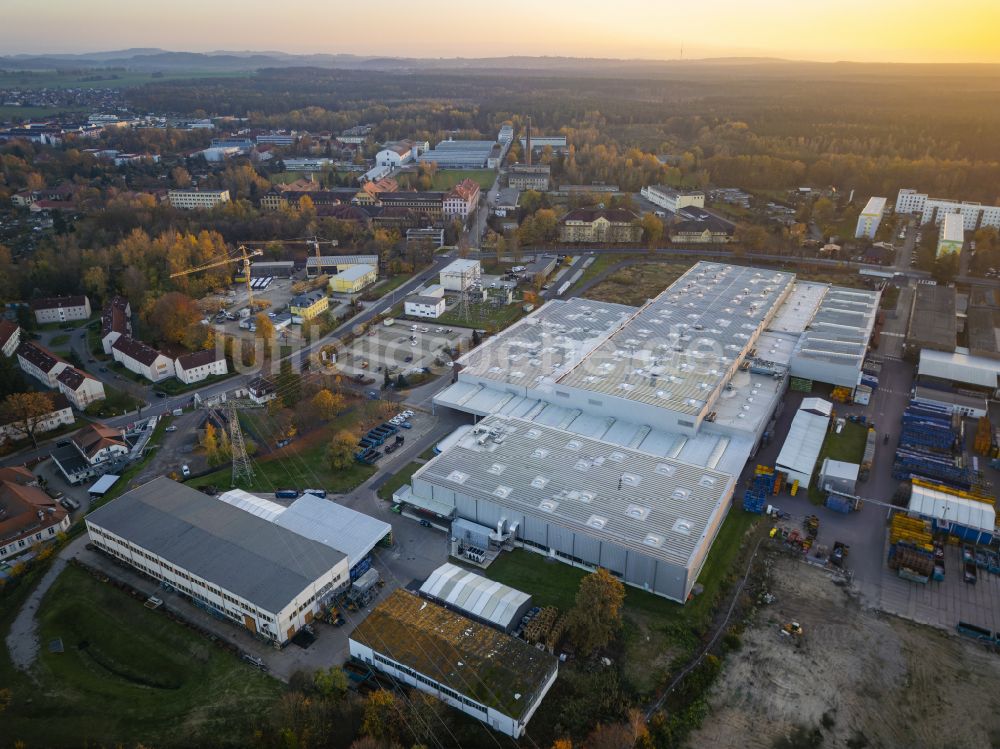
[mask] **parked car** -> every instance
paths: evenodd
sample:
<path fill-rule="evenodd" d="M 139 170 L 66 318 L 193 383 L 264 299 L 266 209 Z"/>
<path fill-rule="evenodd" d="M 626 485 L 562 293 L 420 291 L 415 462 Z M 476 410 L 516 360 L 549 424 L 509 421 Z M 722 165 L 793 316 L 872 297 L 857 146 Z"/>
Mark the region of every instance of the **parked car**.
<path fill-rule="evenodd" d="M 189 466 L 186 464 L 182 466 L 181 470 L 182 474 L 185 478 L 190 477 L 191 473 Z"/>
<path fill-rule="evenodd" d="M 65 495 L 62 491 L 52 488 L 46 488 L 45 493 L 51 498 L 57 500 L 61 499 Z"/>
<path fill-rule="evenodd" d="M 72 498 L 68 497 L 64 497 L 60 500 L 60 504 L 69 511 L 77 510 L 81 507 L 80 503 L 76 500 Z"/>
<path fill-rule="evenodd" d="M 173 425 L 166 427 L 165 432 L 173 432 L 177 431 L 177 427 Z"/>

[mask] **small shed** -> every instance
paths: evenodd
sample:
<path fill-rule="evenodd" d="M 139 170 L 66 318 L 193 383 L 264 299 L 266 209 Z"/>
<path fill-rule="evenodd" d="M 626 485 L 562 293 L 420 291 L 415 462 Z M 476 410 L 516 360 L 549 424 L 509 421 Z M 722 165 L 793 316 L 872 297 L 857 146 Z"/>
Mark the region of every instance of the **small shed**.
<path fill-rule="evenodd" d="M 98 479 L 88 490 L 88 494 L 93 497 L 100 497 L 107 493 L 119 479 L 120 475 L 110 474 L 105 474 Z"/>
<path fill-rule="evenodd" d="M 825 458 L 822 464 L 819 476 L 819 482 L 820 488 L 827 492 L 852 496 L 856 494 L 856 485 L 860 469 L 859 464 Z"/>

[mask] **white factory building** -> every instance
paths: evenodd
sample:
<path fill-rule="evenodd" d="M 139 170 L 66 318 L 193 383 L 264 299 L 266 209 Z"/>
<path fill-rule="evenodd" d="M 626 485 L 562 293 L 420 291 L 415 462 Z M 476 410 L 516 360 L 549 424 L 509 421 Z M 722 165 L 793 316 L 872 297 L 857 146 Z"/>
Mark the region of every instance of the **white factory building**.
<path fill-rule="evenodd" d="M 89 538 L 98 548 L 268 640 L 278 644 L 285 643 L 314 618 L 333 595 L 349 583 L 349 565 L 346 553 L 224 501 L 220 501 L 162 476 L 132 490 L 85 517 Z"/>
<path fill-rule="evenodd" d="M 481 526 L 489 543 L 486 556 L 504 546 L 519 545 L 584 568 L 604 566 L 628 583 L 677 601 L 686 600 L 729 507 L 736 480 L 765 431 L 800 359 L 808 369 L 843 352 L 843 365 L 818 367 L 814 379 L 829 383 L 824 371 L 857 379 L 879 295 L 798 282 L 791 273 L 701 261 L 657 297 L 639 308 L 582 299 L 554 300 L 457 360 L 456 382 L 433 398 L 436 406 L 461 410 L 483 420 L 413 476 L 393 497 L 410 510 L 445 519 L 458 519 Z"/>
<path fill-rule="evenodd" d="M 859 215 L 855 234 L 855 238 L 867 237 L 869 239 L 874 240 L 878 229 L 884 214 L 886 202 L 886 198 L 873 196 L 869 200 L 865 207 Z"/>
<path fill-rule="evenodd" d="M 963 218 L 964 230 L 973 231 L 984 226 L 1000 227 L 1000 206 L 985 206 L 979 203 L 933 198 L 911 189 L 901 189 L 898 194 L 895 209 L 896 213 L 919 214 L 921 224 L 939 224 L 945 215 L 958 212 Z"/>
<path fill-rule="evenodd" d="M 675 214 L 680 208 L 691 207 L 704 208 L 705 196 L 703 192 L 697 191 L 682 191 L 663 185 L 653 185 L 641 188 L 640 195 L 653 203 Z"/>
<path fill-rule="evenodd" d="M 480 280 L 482 273 L 482 268 L 479 260 L 457 259 L 441 270 L 439 275 L 440 285 L 445 291 L 462 292 L 466 290 L 476 282 Z"/>

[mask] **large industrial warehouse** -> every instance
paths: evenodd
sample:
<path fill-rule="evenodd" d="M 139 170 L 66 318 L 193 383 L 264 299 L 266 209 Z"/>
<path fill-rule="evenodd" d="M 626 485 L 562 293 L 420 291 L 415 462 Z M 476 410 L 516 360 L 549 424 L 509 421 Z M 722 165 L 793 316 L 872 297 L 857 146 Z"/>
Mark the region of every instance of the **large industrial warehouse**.
<path fill-rule="evenodd" d="M 585 568 L 605 566 L 628 583 L 680 602 L 686 601 L 729 507 L 736 480 L 762 438 L 795 370 L 822 382 L 856 384 L 877 311 L 879 294 L 795 280 L 794 273 L 700 261 L 657 297 L 638 308 L 583 299 L 552 301 L 458 360 L 456 382 L 435 396 L 435 405 L 469 413 L 484 421 L 420 471 L 393 498 L 411 511 L 481 525 L 491 543 L 482 559 L 517 544 Z"/>
<path fill-rule="evenodd" d="M 349 583 L 348 558 L 340 551 L 287 529 L 232 504 L 218 500 L 162 476 L 132 490 L 89 514 L 85 520 L 89 537 L 97 547 L 275 643 L 284 644 L 306 625 L 338 589 Z"/>

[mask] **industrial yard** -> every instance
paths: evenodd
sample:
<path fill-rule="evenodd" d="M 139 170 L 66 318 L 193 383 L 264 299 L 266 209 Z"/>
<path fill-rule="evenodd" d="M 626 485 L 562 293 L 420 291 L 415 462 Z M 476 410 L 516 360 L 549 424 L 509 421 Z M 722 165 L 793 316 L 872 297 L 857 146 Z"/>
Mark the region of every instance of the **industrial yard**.
<path fill-rule="evenodd" d="M 690 743 L 694 746 L 769 748 L 785 737 L 806 738 L 816 730 L 823 741 L 783 746 L 912 747 L 994 747 L 1000 739 L 1000 718 L 994 708 L 995 685 L 1000 677 L 1000 659 L 977 643 L 867 609 L 838 577 L 788 557 L 767 555 L 765 590 L 776 598 L 773 603 L 759 605 L 745 633 L 741 649 L 727 656 L 725 670 L 709 699 L 711 713 Z M 791 637 L 779 635 L 780 624 L 797 620 L 804 634 Z"/>

